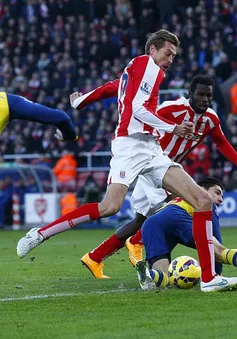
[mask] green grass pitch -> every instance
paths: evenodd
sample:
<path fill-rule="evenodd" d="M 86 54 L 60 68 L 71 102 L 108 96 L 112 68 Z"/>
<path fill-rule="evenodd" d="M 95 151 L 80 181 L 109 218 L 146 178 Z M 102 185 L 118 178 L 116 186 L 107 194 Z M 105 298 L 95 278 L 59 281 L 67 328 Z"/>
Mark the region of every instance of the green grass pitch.
<path fill-rule="evenodd" d="M 0 295 L 0 339 L 6 339 L 38 339 L 58 338 L 72 339 L 81 338 L 85 339 L 144 338 L 150 339 L 155 338 L 183 339 L 200 338 L 237 338 L 236 319 L 237 291 L 207 294 L 200 293 L 199 286 L 187 291 L 172 289 L 153 292 L 144 292 L 140 290 L 135 270 L 128 261 L 127 252 L 125 248 L 105 261 L 104 273 L 110 276 L 111 280 L 97 280 L 93 278 L 89 271 L 80 264 L 80 257 L 113 233 L 113 230 L 74 230 L 59 235 L 49 240 L 33 251 L 25 259 L 18 259 L 15 250 L 17 242 L 24 232 L 0 231 L 0 260 L 1 264 Z M 223 229 L 223 238 L 225 246 L 231 248 L 237 248 L 237 229 Z M 197 258 L 196 251 L 179 246 L 173 254 L 173 258 L 180 255 L 190 255 Z M 228 276 L 237 276 L 237 268 L 225 265 L 223 273 Z"/>

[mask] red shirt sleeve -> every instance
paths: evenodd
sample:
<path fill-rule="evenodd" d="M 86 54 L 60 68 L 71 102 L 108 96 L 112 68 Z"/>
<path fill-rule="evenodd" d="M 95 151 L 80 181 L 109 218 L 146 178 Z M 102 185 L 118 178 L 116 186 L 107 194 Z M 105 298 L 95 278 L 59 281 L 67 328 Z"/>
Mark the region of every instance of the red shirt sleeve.
<path fill-rule="evenodd" d="M 216 123 L 214 128 L 210 130 L 210 134 L 217 147 L 222 154 L 230 161 L 234 164 L 237 165 L 237 153 L 233 147 L 228 141 L 225 136 L 221 128 L 219 120 L 218 123 Z"/>
<path fill-rule="evenodd" d="M 99 100 L 117 96 L 118 94 L 119 79 L 116 79 L 116 80 L 108 82 L 92 91 L 85 94 L 75 100 L 73 104 L 73 108 L 79 110 L 92 103 Z"/>

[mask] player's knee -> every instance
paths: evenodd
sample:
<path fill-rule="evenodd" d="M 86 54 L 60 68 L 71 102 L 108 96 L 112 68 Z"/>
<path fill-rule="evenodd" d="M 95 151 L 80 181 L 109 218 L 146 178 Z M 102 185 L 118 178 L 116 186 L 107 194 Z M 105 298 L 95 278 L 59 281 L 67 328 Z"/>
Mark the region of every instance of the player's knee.
<path fill-rule="evenodd" d="M 196 210 L 199 211 L 206 211 L 211 210 L 212 206 L 212 199 L 208 192 L 201 190 L 197 198 L 197 203 Z"/>
<path fill-rule="evenodd" d="M 100 215 L 103 217 L 110 216 L 115 214 L 120 211 L 121 205 L 120 201 L 103 200 L 100 204 L 99 207 L 100 211 Z"/>

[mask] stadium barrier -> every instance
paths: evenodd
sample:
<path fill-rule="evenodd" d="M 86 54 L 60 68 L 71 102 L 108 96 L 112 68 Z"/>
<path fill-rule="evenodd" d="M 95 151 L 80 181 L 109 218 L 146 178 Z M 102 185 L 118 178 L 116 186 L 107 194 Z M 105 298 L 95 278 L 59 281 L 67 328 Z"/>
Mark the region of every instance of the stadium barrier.
<path fill-rule="evenodd" d="M 10 166 L 0 166 L 0 177 L 2 177 L 4 173 L 11 176 L 15 176 L 17 171 L 19 177 L 24 181 L 25 186 L 27 186 L 27 179 L 30 173 L 35 179 L 35 181 L 38 186 L 38 193 L 26 193 L 24 199 L 24 204 L 21 208 L 24 218 L 21 223 L 25 224 L 29 227 L 36 225 L 40 226 L 48 223 L 56 219 L 60 214 L 60 208 L 59 203 L 61 195 L 57 191 L 57 185 L 56 180 L 51 169 L 45 167 L 30 165 L 12 165 Z M 131 207 L 131 192 L 127 196 L 121 209 L 117 214 L 108 218 L 104 218 L 98 222 L 95 222 L 82 226 L 88 228 L 115 228 L 133 218 L 134 212 Z M 220 221 L 222 227 L 237 226 L 237 191 L 230 192 L 225 192 L 223 204 L 219 207 Z M 87 153 L 88 167 L 78 169 L 78 173 L 85 172 L 95 172 L 108 171 L 108 167 L 93 167 L 93 158 L 106 156 L 107 158 L 109 152 L 99 152 L 99 154 L 95 154 Z M 13 201 L 12 214 L 13 218 L 12 229 L 19 229 L 20 221 L 20 217 L 19 196 L 13 194 Z M 48 179 L 51 180 L 50 192 L 44 192 L 44 186 L 41 178 L 42 172 L 46 171 L 48 174 Z M 35 158 L 37 155 L 33 154 Z"/>
<path fill-rule="evenodd" d="M 58 212 L 57 203 L 59 206 L 59 195 L 42 194 L 40 195 L 32 194 L 28 194 L 26 200 L 26 205 L 25 209 L 26 213 L 26 223 L 30 224 L 49 223 L 55 220 Z M 131 203 L 131 193 L 128 193 L 123 204 L 121 209 L 116 215 L 106 218 L 101 219 L 98 223 L 97 221 L 91 223 L 80 226 L 77 228 L 117 228 L 133 218 L 135 214 L 132 208 Z M 225 192 L 223 204 L 218 208 L 219 214 L 221 227 L 237 227 L 237 191 L 232 192 Z"/>
<path fill-rule="evenodd" d="M 20 230 L 20 198 L 18 194 L 14 193 L 12 196 L 12 216 L 13 214 L 12 221 L 13 219 L 12 228 L 14 230 Z"/>

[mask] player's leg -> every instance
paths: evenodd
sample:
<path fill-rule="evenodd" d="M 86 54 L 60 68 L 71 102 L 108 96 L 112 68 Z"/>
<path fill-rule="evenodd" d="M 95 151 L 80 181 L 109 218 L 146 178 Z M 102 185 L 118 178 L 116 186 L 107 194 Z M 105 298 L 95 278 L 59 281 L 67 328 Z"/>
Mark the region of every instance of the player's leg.
<path fill-rule="evenodd" d="M 82 263 L 85 264 L 96 278 L 104 278 L 102 261 L 113 254 L 117 251 L 125 246 L 125 239 L 122 238 L 122 240 L 118 237 L 116 233 L 115 233 L 91 251 L 85 254 L 81 259 Z M 140 215 L 136 215 L 134 219 L 130 222 L 121 227 L 129 229 L 137 229 L 138 225 L 140 228 L 144 219 Z M 140 253 L 136 253 L 137 260 L 142 260 Z M 133 266 L 135 266 L 135 262 Z"/>
<path fill-rule="evenodd" d="M 126 185 L 118 184 L 112 184 L 108 187 L 104 198 L 102 202 L 91 203 L 83 205 L 59 218 L 53 222 L 46 226 L 38 229 L 34 229 L 28 232 L 26 236 L 20 239 L 17 246 L 17 254 L 21 259 L 33 249 L 39 245 L 44 241 L 55 235 L 73 228 L 77 225 L 95 220 L 112 215 L 118 212 L 122 205 L 124 199 L 126 195 L 128 189 Z"/>
<path fill-rule="evenodd" d="M 52 109 L 40 104 L 35 103 L 24 98 L 23 97 L 11 94 L 7 94 L 8 101 L 10 114 L 10 120 L 17 119 L 30 121 L 37 122 L 43 124 L 47 124 L 56 126 L 62 133 L 64 140 L 72 140 L 76 139 L 77 135 L 71 119 L 64 111 L 57 109 Z"/>
<path fill-rule="evenodd" d="M 213 241 L 215 249 L 215 257 L 218 262 L 230 265 L 237 267 L 237 249 L 228 249 L 223 246 L 215 237 L 213 237 Z"/>
<path fill-rule="evenodd" d="M 146 218 L 144 215 L 149 215 L 159 208 L 163 202 L 167 198 L 167 194 L 164 190 L 153 188 L 150 184 L 143 176 L 139 176 L 138 180 L 133 192 L 131 201 L 134 209 L 138 212 L 133 220 L 120 227 L 111 237 L 107 239 L 97 247 L 90 252 L 85 254 L 80 260 L 89 267 L 92 273 L 96 278 L 103 278 L 103 267 L 100 262 L 108 257 L 124 246 L 126 238 L 126 246 L 129 252 L 129 259 L 133 266 L 135 266 L 137 261 L 142 260 L 142 252 L 143 246 L 141 240 L 141 227 Z M 127 239 L 137 231 L 138 231 L 132 238 Z"/>
<path fill-rule="evenodd" d="M 89 267 L 92 272 L 94 276 L 98 278 L 103 277 L 103 270 L 96 271 L 96 269 L 101 263 L 106 257 L 112 254 L 119 249 L 124 246 L 125 240 L 131 235 L 138 229 L 140 228 L 144 219 L 143 217 L 137 214 L 135 219 L 118 229 L 115 234 L 106 240 L 96 248 L 90 252 L 85 254 L 80 260 Z M 149 154 L 148 148 L 144 150 L 144 142 L 141 143 L 141 152 L 139 152 L 139 140 L 134 149 L 129 148 L 129 143 L 125 143 L 127 144 L 122 146 L 120 155 L 123 159 L 125 153 L 125 148 L 128 154 L 126 161 L 131 164 L 129 165 L 131 174 L 129 174 L 129 171 L 122 171 L 123 176 L 130 177 L 135 179 L 139 173 L 139 168 L 145 164 L 143 157 L 139 154 L 146 154 L 147 150 Z M 122 166 L 118 163 L 114 167 L 116 171 L 114 176 L 112 173 L 113 181 L 116 176 L 118 181 L 121 175 L 121 170 L 119 173 L 118 170 Z M 111 152 L 116 155 L 116 152 Z M 111 162 L 114 161 L 112 157 Z M 121 138 L 124 139 L 126 142 L 126 138 Z M 117 138 L 118 142 L 120 142 Z M 131 140 L 127 140 L 128 142 Z M 147 164 L 147 158 L 146 161 Z"/>
<path fill-rule="evenodd" d="M 142 223 L 146 220 L 146 218 L 152 215 L 163 205 L 167 198 L 167 193 L 163 189 L 154 187 L 143 175 L 140 175 L 137 182 L 132 195 L 131 200 L 133 208 L 137 212 L 136 219 L 139 221 L 136 228 L 133 228 L 133 232 L 135 233 L 131 238 L 128 238 L 126 242 L 126 246 L 129 252 L 129 259 L 133 266 L 136 264 L 134 258 L 138 261 L 142 259 L 142 250 L 143 246 L 141 236 L 141 227 Z M 122 229 L 124 234 L 128 237 L 128 231 L 129 229 L 126 224 Z M 121 231 L 119 234 L 117 231 L 117 235 L 121 237 Z M 138 230 L 136 233 L 134 231 Z"/>
<path fill-rule="evenodd" d="M 212 201 L 210 195 L 203 189 L 198 186 L 194 181 L 185 171 L 178 167 L 170 167 L 167 171 L 163 178 L 163 187 L 169 191 L 181 197 L 195 208 L 195 211 L 193 217 L 193 233 L 198 253 L 200 265 L 202 269 L 201 291 L 206 292 L 227 289 L 235 287 L 237 284 L 237 278 L 226 278 L 217 276 L 215 271 L 214 248 L 212 237 Z"/>
<path fill-rule="evenodd" d="M 168 270 L 170 254 L 171 250 L 175 244 L 172 245 L 170 250 L 170 241 L 167 232 L 170 226 L 170 222 L 172 214 L 170 214 L 169 210 L 165 208 L 159 212 L 148 218 L 144 223 L 142 227 L 142 237 L 146 252 L 146 259 L 149 263 L 150 271 L 145 271 L 144 266 L 139 261 L 136 266 L 138 273 L 139 282 L 142 289 L 148 289 L 150 286 L 152 290 L 153 288 L 150 282 L 152 280 L 156 286 L 161 287 L 165 287 L 168 283 Z"/>
<path fill-rule="evenodd" d="M 127 192 L 129 185 L 135 180 L 142 168 L 147 162 L 150 155 L 149 149 L 145 150 L 148 152 L 139 152 L 139 147 L 144 148 L 144 142 L 135 138 L 123 137 L 113 140 L 112 145 L 112 152 L 113 156 L 110 162 L 111 169 L 109 174 L 107 191 L 103 200 L 99 203 L 97 202 L 83 205 L 71 212 L 59 218 L 55 221 L 37 231 L 30 232 L 18 242 L 17 251 L 19 257 L 23 257 L 42 242 L 52 236 L 65 231 L 76 226 L 77 225 L 104 217 L 107 217 L 113 215 L 119 211 L 121 207 Z"/>

